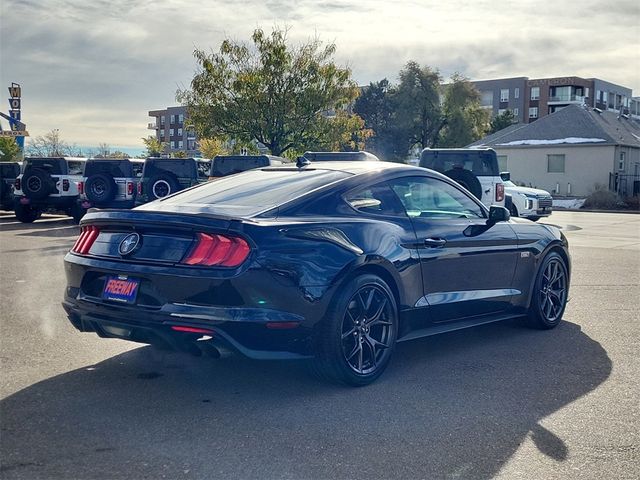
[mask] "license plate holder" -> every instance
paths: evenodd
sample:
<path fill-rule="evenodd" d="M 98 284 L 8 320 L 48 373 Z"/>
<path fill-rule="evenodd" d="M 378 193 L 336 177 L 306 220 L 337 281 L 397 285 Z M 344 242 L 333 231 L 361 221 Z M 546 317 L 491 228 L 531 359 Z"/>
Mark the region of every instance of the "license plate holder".
<path fill-rule="evenodd" d="M 104 286 L 102 294 L 102 299 L 124 303 L 131 304 L 135 303 L 140 284 L 140 279 L 129 278 L 127 275 L 112 275 L 107 277 Z"/>

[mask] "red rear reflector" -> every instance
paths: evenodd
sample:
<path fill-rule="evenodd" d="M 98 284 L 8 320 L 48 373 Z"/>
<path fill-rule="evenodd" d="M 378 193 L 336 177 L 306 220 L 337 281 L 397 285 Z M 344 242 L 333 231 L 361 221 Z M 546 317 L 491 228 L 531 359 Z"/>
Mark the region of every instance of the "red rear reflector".
<path fill-rule="evenodd" d="M 499 183 L 497 184 L 496 185 L 496 192 L 495 196 L 497 202 L 501 202 L 504 198 L 504 185 L 503 183 Z"/>
<path fill-rule="evenodd" d="M 172 326 L 171 328 L 176 331 L 192 333 L 211 334 L 215 333 L 213 331 L 201 328 L 192 327 L 180 326 Z"/>
<path fill-rule="evenodd" d="M 78 182 L 78 190 L 79 194 L 83 194 L 84 192 L 84 182 Z"/>
<path fill-rule="evenodd" d="M 138 182 L 137 187 L 137 194 L 140 195 L 142 194 L 143 190 L 142 182 Z"/>
<path fill-rule="evenodd" d="M 250 253 L 250 247 L 244 239 L 237 237 L 230 237 L 217 234 L 197 233 L 197 242 L 185 259 L 181 262 L 190 265 L 236 267 L 243 263 Z"/>
<path fill-rule="evenodd" d="M 75 243 L 71 251 L 78 254 L 87 254 L 95 241 L 99 235 L 99 231 L 98 227 L 94 226 L 83 226 L 79 237 Z"/>
<path fill-rule="evenodd" d="M 299 326 L 299 322 L 293 321 L 289 322 L 268 322 L 265 324 L 267 329 L 289 329 L 296 328 Z"/>
<path fill-rule="evenodd" d="M 132 195 L 134 192 L 134 186 L 133 182 L 128 182 L 127 185 L 127 195 Z"/>

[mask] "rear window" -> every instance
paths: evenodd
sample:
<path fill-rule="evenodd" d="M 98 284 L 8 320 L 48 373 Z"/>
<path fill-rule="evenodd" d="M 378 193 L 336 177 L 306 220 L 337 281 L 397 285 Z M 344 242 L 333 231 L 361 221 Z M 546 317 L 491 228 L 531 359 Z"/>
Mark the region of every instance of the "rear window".
<path fill-rule="evenodd" d="M 345 172 L 328 170 L 320 170 L 275 169 L 271 170 L 253 170 L 206 183 L 200 186 L 175 195 L 163 200 L 145 205 L 139 208 L 150 210 L 168 208 L 169 210 L 190 208 L 215 214 L 239 215 L 248 216 L 273 208 L 313 190 L 351 176 L 351 174 Z"/>
<path fill-rule="evenodd" d="M 67 165 L 66 161 L 62 158 L 27 158 L 25 165 L 25 171 L 29 169 L 36 168 L 44 170 L 50 174 L 63 175 L 67 175 Z"/>
<path fill-rule="evenodd" d="M 461 151 L 450 151 L 426 150 L 422 152 L 420 163 L 421 167 L 428 168 L 443 173 L 453 169 L 460 168 L 472 171 L 477 176 L 499 176 L 499 169 L 495 152 L 479 151 L 475 150 Z"/>
<path fill-rule="evenodd" d="M 13 178 L 17 177 L 20 173 L 20 166 L 16 163 L 0 163 L 0 175 L 4 178 Z"/>
<path fill-rule="evenodd" d="M 106 174 L 116 178 L 131 178 L 134 176 L 132 170 L 132 164 L 127 160 L 120 160 L 116 161 L 110 160 L 96 160 L 87 162 L 85 169 L 85 176 L 89 177 L 96 174 Z"/>
<path fill-rule="evenodd" d="M 149 178 L 155 175 L 165 172 L 173 173 L 176 177 L 189 178 L 196 178 L 197 176 L 196 162 L 192 159 L 167 159 L 165 160 L 153 160 L 145 162 L 144 171 L 144 177 Z"/>

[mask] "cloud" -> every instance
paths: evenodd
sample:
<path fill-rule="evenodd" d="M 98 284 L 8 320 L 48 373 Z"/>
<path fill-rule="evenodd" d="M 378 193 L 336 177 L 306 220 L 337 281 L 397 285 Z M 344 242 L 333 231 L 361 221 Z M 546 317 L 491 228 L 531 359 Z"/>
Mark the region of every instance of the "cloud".
<path fill-rule="evenodd" d="M 408 1 L 394 4 L 384 0 L 357 2 L 353 0 L 287 0 L 247 1 L 221 0 L 200 3 L 193 0 L 100 0 L 89 2 L 79 0 L 4 0 L 1 4 L 0 47 L 1 89 L 13 81 L 23 85 L 23 118 L 34 136 L 59 127 L 68 142 L 89 145 L 101 142 L 125 146 L 141 146 L 140 138 L 149 134 L 147 111 L 175 104 L 174 93 L 179 86 L 188 85 L 196 67 L 192 54 L 195 47 L 216 49 L 225 37 L 248 42 L 254 28 L 288 27 L 291 42 L 301 42 L 315 36 L 337 45 L 336 61 L 350 66 L 360 85 L 386 77 L 395 82 L 399 69 L 410 59 L 439 69 L 445 77 L 457 71 L 473 79 L 520 76 L 543 77 L 571 75 L 602 78 L 640 91 L 637 46 L 639 42 L 639 8 L 634 1 L 621 0 L 605 7 L 599 2 L 567 1 L 559 8 L 557 2 L 525 0 L 515 3 L 507 0 L 489 1 Z"/>

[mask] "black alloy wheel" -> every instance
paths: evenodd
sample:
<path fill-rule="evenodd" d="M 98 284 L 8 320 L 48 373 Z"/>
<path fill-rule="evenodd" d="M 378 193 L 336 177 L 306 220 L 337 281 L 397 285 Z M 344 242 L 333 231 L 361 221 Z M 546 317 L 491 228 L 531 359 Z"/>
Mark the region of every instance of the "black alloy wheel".
<path fill-rule="evenodd" d="M 46 198 L 49 194 L 55 190 L 55 185 L 49 173 L 39 168 L 29 169 L 23 177 L 22 181 L 23 183 L 24 194 L 29 198 L 35 200 L 40 200 Z"/>
<path fill-rule="evenodd" d="M 398 318 L 396 301 L 387 284 L 377 276 L 367 274 L 359 276 L 348 283 L 337 295 L 324 322 L 316 343 L 316 356 L 313 363 L 315 371 L 325 378 L 354 386 L 364 386 L 377 379 L 388 365 L 395 346 L 398 327 Z"/>
<path fill-rule="evenodd" d="M 569 282 L 568 272 L 565 261 L 559 254 L 552 251 L 544 260 L 538 273 L 535 284 L 529 316 L 530 324 L 537 328 L 548 329 L 556 327 L 561 319 L 567 303 Z"/>

